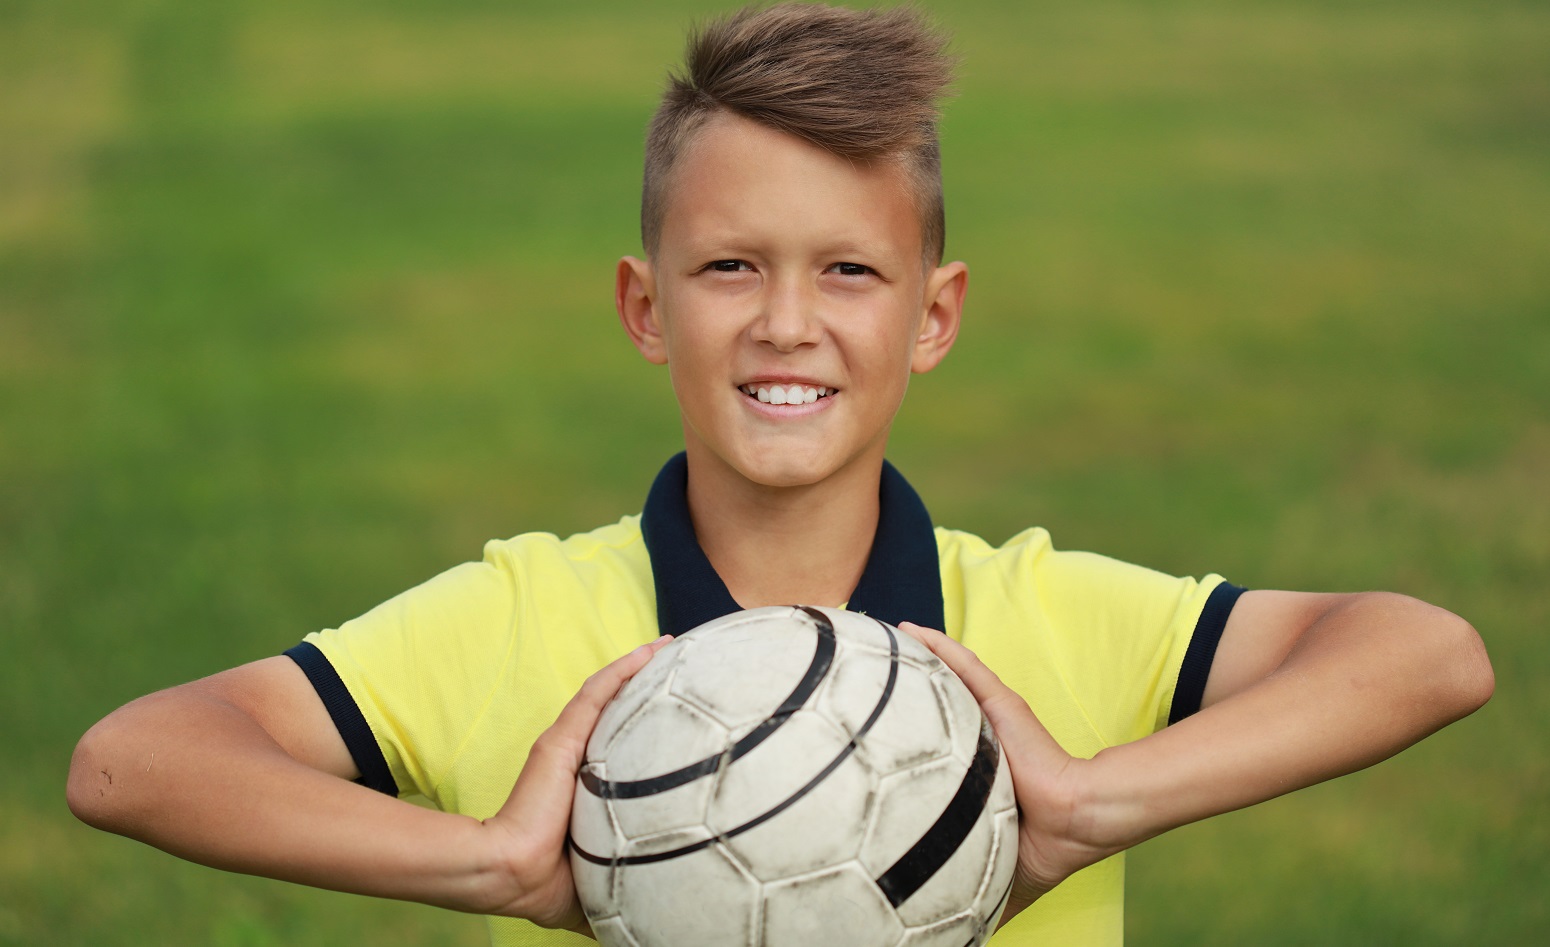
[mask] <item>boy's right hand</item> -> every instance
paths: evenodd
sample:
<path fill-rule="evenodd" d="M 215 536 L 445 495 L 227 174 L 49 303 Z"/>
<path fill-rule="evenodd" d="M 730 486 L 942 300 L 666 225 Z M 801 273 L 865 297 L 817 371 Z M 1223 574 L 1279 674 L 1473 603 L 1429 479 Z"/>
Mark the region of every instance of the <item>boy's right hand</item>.
<path fill-rule="evenodd" d="M 562 710 L 554 723 L 535 741 L 509 798 L 498 813 L 483 823 L 490 835 L 493 857 L 509 878 L 510 897 L 489 913 L 526 918 L 542 926 L 590 933 L 574 889 L 566 841 L 577 777 L 584 760 L 587 743 L 602 711 L 622 686 L 673 638 L 664 636 L 637 648 L 594 673 Z"/>
<path fill-rule="evenodd" d="M 592 675 L 534 746 L 505 806 L 487 821 L 417 806 L 358 784 L 351 755 L 306 676 L 289 657 L 271 657 L 139 699 L 111 713 L 84 735 L 73 754 L 66 796 L 73 812 L 92 826 L 135 838 L 201 864 L 342 891 L 422 902 L 462 911 L 524 916 L 544 925 L 588 931 L 573 890 L 565 842 L 576 778 L 596 718 L 624 681 L 641 668 L 668 638 L 640 647 Z"/>
<path fill-rule="evenodd" d="M 1011 773 L 1020 816 L 1018 858 L 1008 905 L 1000 921 L 1006 922 L 1074 873 L 1122 849 L 1087 836 L 1085 821 L 1079 819 L 1075 778 L 1088 761 L 1070 756 L 1034 715 L 1027 702 L 1006 684 L 968 648 L 939 631 L 903 621 L 898 627 L 928 648 L 955 672 L 974 696 L 997 734 Z"/>

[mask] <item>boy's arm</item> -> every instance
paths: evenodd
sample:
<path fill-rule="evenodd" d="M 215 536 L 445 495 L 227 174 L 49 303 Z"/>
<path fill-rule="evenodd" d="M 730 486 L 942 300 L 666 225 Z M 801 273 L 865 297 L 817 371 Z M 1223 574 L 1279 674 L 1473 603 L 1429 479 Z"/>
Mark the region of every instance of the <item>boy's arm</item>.
<path fill-rule="evenodd" d="M 1384 593 L 1338 595 L 1251 590 L 1240 598 L 1223 632 L 1200 712 L 1141 740 L 1105 749 L 1089 761 L 1069 756 L 1040 725 L 1024 701 L 963 646 L 940 634 L 907 629 L 946 661 L 975 693 L 1005 746 L 1022 815 L 1017 884 L 1004 921 L 1077 870 L 1180 825 L 1253 804 L 1376 763 L 1482 706 L 1491 694 L 1495 681 L 1484 647 L 1474 629 L 1455 615 L 1411 598 Z"/>
<path fill-rule="evenodd" d="M 72 758 L 66 797 L 74 814 L 93 826 L 143 841 L 180 856 L 210 866 L 350 892 L 424 902 L 464 911 L 522 916 L 548 926 L 584 930 L 563 846 L 577 771 L 598 713 L 619 688 L 668 638 L 631 652 L 593 675 L 534 746 L 509 799 L 496 816 L 484 821 L 422 808 L 353 783 L 355 767 L 341 737 L 305 675 L 288 657 L 269 658 L 139 699 L 110 714 L 83 736 Z"/>

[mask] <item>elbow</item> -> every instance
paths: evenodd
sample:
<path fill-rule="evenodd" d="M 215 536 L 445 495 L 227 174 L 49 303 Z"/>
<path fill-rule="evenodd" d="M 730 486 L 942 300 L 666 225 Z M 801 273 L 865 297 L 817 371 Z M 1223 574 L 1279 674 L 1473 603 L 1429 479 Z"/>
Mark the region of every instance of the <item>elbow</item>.
<path fill-rule="evenodd" d="M 1494 694 L 1495 675 L 1483 641 L 1474 627 L 1467 621 L 1452 613 L 1434 606 L 1424 605 L 1429 611 L 1426 623 L 1431 644 L 1429 651 L 1436 682 L 1435 706 L 1450 722 L 1469 715 L 1484 706 Z"/>
<path fill-rule="evenodd" d="M 1460 671 L 1457 687 L 1462 716 L 1472 713 L 1485 705 L 1494 694 L 1495 686 L 1494 671 L 1483 641 L 1476 630 L 1467 622 L 1462 619 L 1457 620 L 1462 629 L 1459 633 Z"/>
<path fill-rule="evenodd" d="M 103 827 L 106 796 L 110 785 L 107 780 L 111 772 L 100 764 L 100 723 L 81 737 L 72 753 L 66 785 L 66 802 L 71 812 L 83 822 L 96 827 Z"/>
<path fill-rule="evenodd" d="M 66 802 L 71 812 L 84 823 L 106 831 L 121 832 L 122 775 L 113 760 L 113 739 L 114 719 L 111 715 L 91 728 L 78 742 L 72 754 L 66 785 Z"/>

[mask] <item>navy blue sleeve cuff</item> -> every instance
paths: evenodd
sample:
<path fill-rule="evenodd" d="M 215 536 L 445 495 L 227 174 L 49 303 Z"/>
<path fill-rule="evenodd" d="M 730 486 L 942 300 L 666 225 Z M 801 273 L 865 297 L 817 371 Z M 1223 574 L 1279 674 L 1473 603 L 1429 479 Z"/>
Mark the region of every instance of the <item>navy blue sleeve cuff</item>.
<path fill-rule="evenodd" d="M 320 650 L 313 644 L 304 641 L 283 652 L 301 668 L 318 694 L 345 743 L 361 776 L 356 782 L 389 795 L 397 796 L 399 792 L 396 783 L 366 719 L 335 669 Z"/>
<path fill-rule="evenodd" d="M 1238 599 L 1247 590 L 1223 581 L 1210 594 L 1198 620 L 1179 672 L 1168 721 L 1171 725 L 1198 711 L 1223 630 Z"/>

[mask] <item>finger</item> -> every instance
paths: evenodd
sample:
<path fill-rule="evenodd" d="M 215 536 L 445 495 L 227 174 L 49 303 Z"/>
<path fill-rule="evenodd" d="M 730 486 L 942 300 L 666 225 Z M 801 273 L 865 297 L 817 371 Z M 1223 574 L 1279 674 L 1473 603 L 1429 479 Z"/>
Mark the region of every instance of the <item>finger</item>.
<path fill-rule="evenodd" d="M 1064 759 L 1066 754 L 1035 716 L 1025 699 L 1002 681 L 973 651 L 946 635 L 911 623 L 903 623 L 898 627 L 921 642 L 946 664 L 963 682 L 980 706 L 1003 743 L 1054 762 Z"/>
<path fill-rule="evenodd" d="M 929 639 L 933 637 L 945 637 L 945 633 L 940 630 L 919 625 L 915 623 L 906 621 L 899 624 L 898 629 L 907 633 L 916 640 L 930 648 L 930 643 Z"/>
<path fill-rule="evenodd" d="M 541 822 L 548 819 L 554 831 L 563 834 L 568 819 L 576 775 L 584 760 L 586 743 L 603 709 L 628 679 L 644 667 L 654 655 L 669 643 L 671 636 L 664 636 L 635 649 L 591 675 L 563 709 L 552 725 L 535 741 L 502 813 L 512 812 L 533 817 Z"/>
<path fill-rule="evenodd" d="M 626 682 L 643 668 L 657 652 L 672 640 L 672 636 L 664 635 L 651 642 L 640 646 L 592 674 L 561 711 L 550 729 L 556 738 L 568 741 L 579 741 L 578 754 L 584 751 L 585 743 L 602 711 Z M 581 760 L 579 756 L 575 764 L 579 767 Z"/>
<path fill-rule="evenodd" d="M 928 648 L 963 680 L 977 700 L 981 702 L 1010 693 L 1016 696 L 984 662 L 969 649 L 945 634 L 906 622 L 898 626 Z"/>

